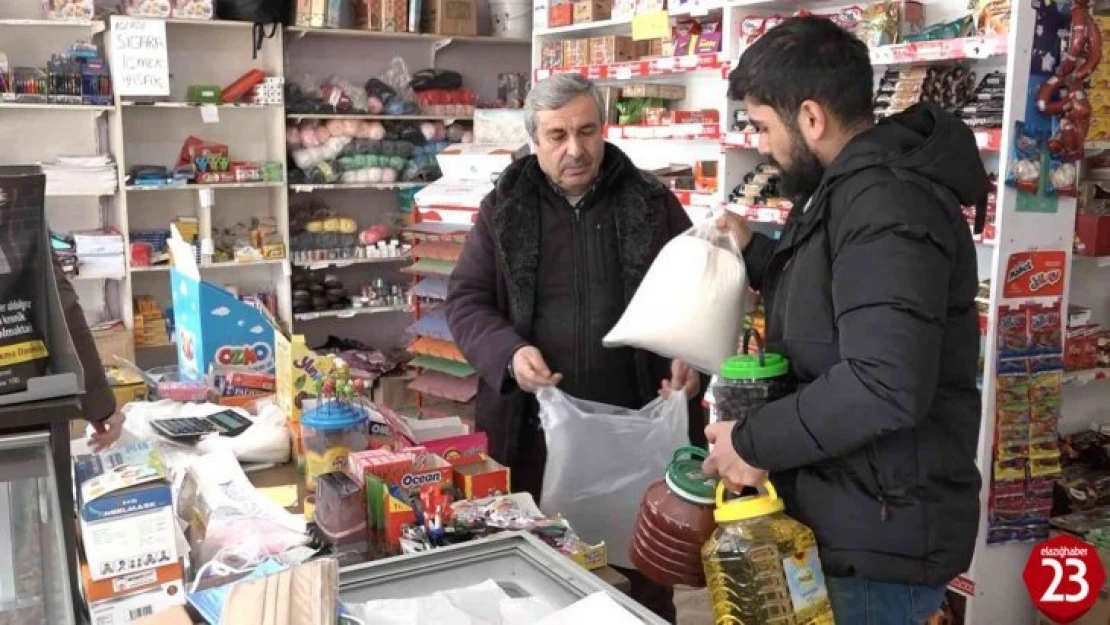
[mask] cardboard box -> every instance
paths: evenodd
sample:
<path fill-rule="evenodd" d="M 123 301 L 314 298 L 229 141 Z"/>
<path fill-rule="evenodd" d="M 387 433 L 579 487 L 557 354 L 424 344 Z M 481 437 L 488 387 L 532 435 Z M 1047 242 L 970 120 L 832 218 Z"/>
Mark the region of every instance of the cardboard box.
<path fill-rule="evenodd" d="M 81 557 L 80 566 L 80 575 L 83 593 L 87 603 L 91 605 L 104 602 L 134 594 L 152 591 L 159 591 L 171 596 L 184 595 L 184 565 L 183 560 L 148 570 L 100 580 L 92 580 L 87 562 Z"/>
<path fill-rule="evenodd" d="M 562 3 L 550 6 L 548 20 L 550 28 L 572 25 L 574 22 L 574 5 L 571 3 Z"/>
<path fill-rule="evenodd" d="M 589 64 L 589 39 L 570 39 L 563 41 L 563 67 L 574 67 L 585 66 Z"/>
<path fill-rule="evenodd" d="M 594 65 L 609 64 L 633 60 L 633 52 L 634 46 L 631 37 L 611 35 L 607 36 L 589 38 L 589 64 Z"/>
<path fill-rule="evenodd" d="M 416 406 L 417 393 L 408 389 L 408 384 L 416 378 L 415 372 L 409 371 L 402 374 L 379 377 L 378 383 L 372 391 L 372 400 L 374 404 L 394 410 L 403 410 Z"/>
<path fill-rule="evenodd" d="M 120 322 L 109 323 L 96 325 L 90 328 L 101 363 L 106 366 L 116 364 L 116 357 L 131 361 L 135 361 L 134 350 L 134 335 Z"/>
<path fill-rule="evenodd" d="M 381 0 L 353 0 L 353 9 L 356 27 L 364 30 L 381 31 Z"/>
<path fill-rule="evenodd" d="M 605 20 L 611 18 L 612 4 L 611 0 L 581 0 L 573 3 L 573 24 L 585 23 Z"/>
<path fill-rule="evenodd" d="M 325 22 L 327 11 L 327 0 L 296 0 L 294 19 L 295 26 L 310 27 L 323 27 Z"/>
<path fill-rule="evenodd" d="M 394 451 L 383 449 L 369 450 L 352 453 L 348 458 L 348 471 L 354 480 L 361 485 L 365 485 L 367 477 L 371 475 L 381 478 L 387 485 L 399 487 L 402 491 L 410 493 L 418 492 L 423 486 L 448 485 L 452 483 L 453 473 L 453 466 L 442 458 L 428 451 L 423 447 L 410 447 Z"/>
<path fill-rule="evenodd" d="M 78 512 L 82 541 L 91 579 L 100 580 L 171 564 L 178 561 L 177 532 L 170 484 L 162 461 L 151 442 L 145 441 L 124 446 L 107 453 L 78 456 L 75 460 L 75 473 L 78 490 Z"/>
<path fill-rule="evenodd" d="M 408 0 L 380 0 L 381 4 L 381 30 L 384 32 L 407 32 L 408 28 Z"/>
<path fill-rule="evenodd" d="M 457 488 L 463 492 L 466 499 L 478 499 L 498 495 L 510 493 L 510 470 L 491 458 L 485 457 L 478 461 L 465 464 L 455 464 L 454 483 Z"/>
<path fill-rule="evenodd" d="M 553 41 L 547 40 L 542 43 L 540 63 L 540 67 L 546 69 L 563 67 L 563 46 L 561 41 Z"/>
<path fill-rule="evenodd" d="M 455 180 L 492 180 L 516 160 L 528 155 L 528 145 L 494 145 L 456 144 L 442 150 L 435 156 L 444 178 Z"/>
<path fill-rule="evenodd" d="M 415 523 L 415 513 L 407 503 L 397 499 L 390 494 L 388 484 L 382 479 L 374 475 L 367 475 L 365 484 L 367 500 L 368 532 L 374 557 L 378 558 L 400 554 L 400 540 L 404 526 Z"/>
<path fill-rule="evenodd" d="M 477 0 L 423 0 L 423 26 L 422 31 L 443 35 L 466 36 L 477 36 Z"/>
<path fill-rule="evenodd" d="M 686 89 L 684 85 L 680 85 L 649 83 L 631 83 L 621 88 L 621 97 L 626 98 L 648 98 L 670 100 L 674 101 L 686 99 Z"/>
<path fill-rule="evenodd" d="M 1075 230 L 1076 238 L 1076 250 L 1078 254 L 1086 256 L 1105 256 L 1110 255 L 1110 215 L 1088 214 L 1077 214 Z"/>
<path fill-rule="evenodd" d="M 147 591 L 89 606 L 89 612 L 90 622 L 96 625 L 129 625 L 139 619 L 147 617 L 166 609 L 186 604 L 185 593 L 181 592 L 171 595 L 161 590 Z"/>

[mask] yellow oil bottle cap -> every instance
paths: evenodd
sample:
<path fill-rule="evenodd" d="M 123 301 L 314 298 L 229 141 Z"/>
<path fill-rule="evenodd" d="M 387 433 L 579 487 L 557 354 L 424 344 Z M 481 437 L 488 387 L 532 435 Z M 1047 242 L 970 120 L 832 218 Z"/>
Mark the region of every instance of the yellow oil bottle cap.
<path fill-rule="evenodd" d="M 724 481 L 719 482 L 716 491 L 716 508 L 714 512 L 714 518 L 717 523 L 726 523 L 739 521 L 772 514 L 784 511 L 785 507 L 784 502 L 777 496 L 777 492 L 769 479 L 765 480 L 762 487 L 765 492 L 756 495 L 740 497 L 725 501 L 725 495 L 729 492 L 726 487 Z"/>

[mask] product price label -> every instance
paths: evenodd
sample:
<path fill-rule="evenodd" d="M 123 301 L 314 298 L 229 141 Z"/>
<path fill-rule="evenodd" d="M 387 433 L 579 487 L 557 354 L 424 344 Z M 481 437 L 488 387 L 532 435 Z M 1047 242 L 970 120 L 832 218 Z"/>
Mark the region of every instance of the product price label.
<path fill-rule="evenodd" d="M 1088 612 L 1095 604 L 1106 577 L 1097 549 L 1092 545 L 1070 536 L 1060 535 L 1035 545 L 1026 564 L 1023 574 L 1024 581 L 1033 603 L 1044 616 L 1055 622 L 1065 624 L 1075 621 Z"/>

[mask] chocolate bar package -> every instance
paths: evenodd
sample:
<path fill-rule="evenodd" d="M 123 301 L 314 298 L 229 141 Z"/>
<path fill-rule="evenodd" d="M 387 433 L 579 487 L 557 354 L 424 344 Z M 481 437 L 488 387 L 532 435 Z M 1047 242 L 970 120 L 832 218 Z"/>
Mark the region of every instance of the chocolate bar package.
<path fill-rule="evenodd" d="M 48 352 L 43 333 L 45 316 L 46 272 L 51 266 L 46 262 L 44 202 L 45 176 L 27 168 L 0 169 L 0 394 L 26 391 L 27 380 L 44 375 L 48 361 Z"/>

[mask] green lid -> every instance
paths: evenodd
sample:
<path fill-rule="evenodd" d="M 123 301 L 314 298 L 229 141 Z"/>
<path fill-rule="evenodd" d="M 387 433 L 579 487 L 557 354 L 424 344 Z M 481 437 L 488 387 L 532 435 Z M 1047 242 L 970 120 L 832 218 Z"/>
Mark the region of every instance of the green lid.
<path fill-rule="evenodd" d="M 777 353 L 762 353 L 762 364 L 760 354 L 743 354 L 731 357 L 725 360 L 720 367 L 720 374 L 723 379 L 730 380 L 750 380 L 774 378 L 787 374 L 790 369 L 790 364 L 788 359 Z"/>
<path fill-rule="evenodd" d="M 714 498 L 718 479 L 707 476 L 702 471 L 702 465 L 707 456 L 707 452 L 701 448 L 688 446 L 679 448 L 675 451 L 666 473 L 666 482 L 668 487 L 681 498 L 696 504 L 705 505 L 712 505 L 716 502 Z"/>

